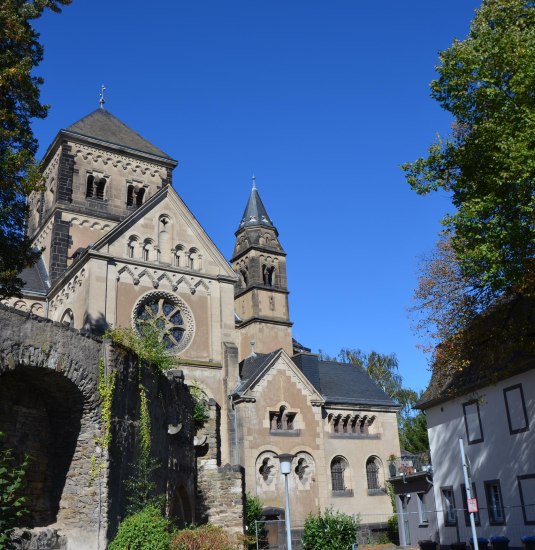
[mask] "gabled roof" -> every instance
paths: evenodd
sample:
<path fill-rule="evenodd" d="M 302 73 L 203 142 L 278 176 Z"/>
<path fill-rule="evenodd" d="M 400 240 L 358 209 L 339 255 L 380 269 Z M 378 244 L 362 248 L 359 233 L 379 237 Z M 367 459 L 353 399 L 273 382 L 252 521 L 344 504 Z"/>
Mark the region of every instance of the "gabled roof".
<path fill-rule="evenodd" d="M 457 337 L 454 355 L 449 347 L 449 353 L 437 353 L 430 382 L 416 408 L 424 410 L 446 401 L 450 400 L 531 370 L 535 368 L 535 295 L 528 293 L 504 297 L 493 307 L 476 318 L 466 330 Z M 452 354 L 456 359 L 456 363 L 463 365 L 459 369 L 451 359 Z"/>
<path fill-rule="evenodd" d="M 283 349 L 279 349 L 267 354 L 254 354 L 240 363 L 240 375 L 241 381 L 232 393 L 241 397 L 246 398 L 251 395 L 251 391 L 269 371 L 269 370 L 282 362 L 286 365 L 289 370 L 293 372 L 305 387 L 310 394 L 312 403 L 320 404 L 324 401 L 317 390 L 297 367 L 293 361 Z"/>
<path fill-rule="evenodd" d="M 376 385 L 362 368 L 356 365 L 331 361 L 321 361 L 317 355 L 307 354 L 300 354 L 291 358 L 323 397 L 327 403 L 336 404 L 357 404 L 398 408 L 397 404 L 380 388 Z"/>
<path fill-rule="evenodd" d="M 105 250 L 106 246 L 115 241 L 128 231 L 146 215 L 152 210 L 164 201 L 168 201 L 175 212 L 177 212 L 184 220 L 201 245 L 205 254 L 209 254 L 217 265 L 221 268 L 221 273 L 230 279 L 236 280 L 237 276 L 220 251 L 176 192 L 171 186 L 166 185 L 156 193 L 145 203 L 134 211 L 126 218 L 95 243 L 91 248 L 92 251 L 101 251 Z"/>
<path fill-rule="evenodd" d="M 102 108 L 99 108 L 65 129 L 65 132 L 91 138 L 114 145 L 123 147 L 167 159 L 172 160 L 168 155 L 141 136 L 108 111 Z"/>
<path fill-rule="evenodd" d="M 319 360 L 318 355 L 308 354 L 300 354 L 291 358 L 292 364 L 297 366 L 301 373 L 326 403 L 388 407 L 395 409 L 400 407 L 381 389 L 374 383 L 362 368 L 355 365 Z M 234 392 L 243 395 L 262 378 L 276 361 L 283 350 L 277 350 L 267 354 L 256 354 L 249 357 L 240 363 L 240 377 L 242 381 Z"/>
<path fill-rule="evenodd" d="M 270 218 L 269 217 L 254 183 L 250 195 L 238 229 L 238 231 L 246 227 L 253 227 L 257 226 L 266 227 L 276 230 Z"/>

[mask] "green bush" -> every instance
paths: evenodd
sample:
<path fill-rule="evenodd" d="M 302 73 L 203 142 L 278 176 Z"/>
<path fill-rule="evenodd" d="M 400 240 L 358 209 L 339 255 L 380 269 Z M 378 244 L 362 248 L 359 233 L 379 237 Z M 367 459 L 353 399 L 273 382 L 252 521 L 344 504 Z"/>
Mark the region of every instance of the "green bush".
<path fill-rule="evenodd" d="M 171 522 L 162 515 L 160 508 L 154 505 L 149 505 L 139 512 L 126 518 L 121 523 L 117 535 L 108 547 L 108 550 L 169 550 L 172 535 L 171 528 Z"/>
<path fill-rule="evenodd" d="M 244 548 L 243 537 L 226 532 L 221 527 L 208 524 L 194 528 L 188 528 L 180 531 L 174 538 L 171 544 L 171 550 L 240 550 Z"/>
<path fill-rule="evenodd" d="M 262 510 L 263 506 L 262 502 L 258 497 L 246 492 L 245 512 L 246 514 L 246 529 L 248 547 L 251 549 L 257 549 L 257 534 L 258 536 L 258 548 L 265 548 L 268 546 L 267 531 L 265 527 L 265 523 L 260 523 L 256 526 L 256 521 L 261 521 L 263 517 Z"/>
<path fill-rule="evenodd" d="M 327 509 L 323 514 L 320 512 L 315 515 L 309 514 L 306 519 L 302 541 L 304 550 L 349 550 L 356 541 L 356 537 L 359 526 L 359 520 L 355 520 L 350 516 L 338 511 L 333 513 L 332 509 Z"/>

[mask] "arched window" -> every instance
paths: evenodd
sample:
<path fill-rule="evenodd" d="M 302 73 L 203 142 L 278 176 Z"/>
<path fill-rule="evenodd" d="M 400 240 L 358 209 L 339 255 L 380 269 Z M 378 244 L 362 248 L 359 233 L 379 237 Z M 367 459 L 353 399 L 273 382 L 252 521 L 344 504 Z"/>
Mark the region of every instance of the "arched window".
<path fill-rule="evenodd" d="M 134 200 L 134 187 L 131 183 L 127 188 L 127 206 L 133 206 Z"/>
<path fill-rule="evenodd" d="M 138 238 L 134 236 L 133 236 L 129 238 L 127 245 L 127 257 L 130 258 L 134 258 L 136 257 L 135 250 L 138 245 Z"/>
<path fill-rule="evenodd" d="M 151 256 L 151 252 L 154 248 L 154 246 L 151 240 L 148 239 L 144 241 L 142 256 L 143 261 L 149 261 L 152 259 Z"/>
<path fill-rule="evenodd" d="M 381 489 L 380 484 L 379 477 L 380 467 L 379 460 L 375 457 L 371 457 L 367 460 L 366 464 L 367 486 L 369 491 L 375 492 Z"/>
<path fill-rule="evenodd" d="M 145 194 L 145 188 L 142 187 L 137 190 L 136 199 L 136 206 L 140 207 L 143 203 L 144 198 Z"/>
<path fill-rule="evenodd" d="M 87 176 L 86 185 L 86 197 L 93 197 L 94 187 L 94 176 L 91 174 Z"/>
<path fill-rule="evenodd" d="M 332 491 L 335 492 L 342 492 L 347 490 L 346 483 L 346 470 L 348 465 L 346 460 L 342 457 L 335 457 L 331 463 L 331 469 Z"/>
<path fill-rule="evenodd" d="M 104 199 L 104 194 L 106 182 L 105 178 L 99 178 L 97 182 L 96 183 L 96 198 L 102 200 Z"/>
<path fill-rule="evenodd" d="M 173 265 L 176 267 L 185 267 L 185 250 L 183 246 L 181 245 L 177 245 L 174 250 L 173 259 Z"/>

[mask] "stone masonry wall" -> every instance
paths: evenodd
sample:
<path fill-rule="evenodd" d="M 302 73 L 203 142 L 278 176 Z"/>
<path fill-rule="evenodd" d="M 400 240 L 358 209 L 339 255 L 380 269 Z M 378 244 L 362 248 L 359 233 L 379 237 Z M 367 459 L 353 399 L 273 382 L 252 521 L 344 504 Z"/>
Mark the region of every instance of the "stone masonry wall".
<path fill-rule="evenodd" d="M 229 531 L 243 533 L 244 529 L 244 502 L 245 498 L 244 471 L 241 466 L 227 464 L 221 467 L 219 450 L 220 411 L 218 406 L 214 400 L 209 400 L 208 405 L 209 417 L 204 427 L 197 435 L 198 444 L 196 448 L 197 456 L 197 499 L 196 503 L 198 523 L 204 523 L 208 522 L 220 526 Z"/>
<path fill-rule="evenodd" d="M 65 326 L 0 305 L 0 431 L 6 434 L 4 445 L 20 457 L 29 452 L 33 458 L 27 477 L 27 491 L 30 514 L 26 521 L 26 530 L 18 534 L 19 548 L 33 548 L 34 541 L 42 549 L 62 547 L 71 550 L 93 550 L 106 547 L 125 513 L 124 481 L 132 473 L 132 462 L 138 457 L 137 424 L 139 420 L 139 367 L 136 358 L 127 352 Z M 145 367 L 141 371 L 141 382 L 146 390 L 151 418 L 152 453 L 160 462 L 158 488 L 167 498 L 169 513 L 182 523 L 194 521 L 195 459 L 191 413 L 191 398 L 180 371 L 168 371 L 165 376 L 155 374 L 151 368 Z M 117 373 L 112 409 L 112 441 L 109 449 L 97 449 L 96 440 L 103 433 L 98 389 L 99 359 L 105 357 L 106 369 Z M 95 476 L 92 458 L 101 461 L 102 467 Z"/>

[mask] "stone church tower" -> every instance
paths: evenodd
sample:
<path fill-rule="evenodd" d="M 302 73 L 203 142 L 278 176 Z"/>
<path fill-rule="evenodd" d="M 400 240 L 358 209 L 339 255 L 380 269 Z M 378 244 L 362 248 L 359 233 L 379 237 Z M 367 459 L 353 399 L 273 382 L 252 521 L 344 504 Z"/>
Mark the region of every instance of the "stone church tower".
<path fill-rule="evenodd" d="M 231 263 L 239 278 L 235 295 L 235 307 L 238 323 L 240 359 L 249 356 L 252 346 L 255 352 L 266 353 L 281 348 L 292 355 L 292 324 L 289 319 L 288 290 L 286 272 L 286 254 L 282 247 L 278 238 L 279 234 L 272 222 L 263 204 L 253 178 L 253 187 L 238 229 L 235 234 L 236 242 Z"/>

